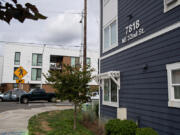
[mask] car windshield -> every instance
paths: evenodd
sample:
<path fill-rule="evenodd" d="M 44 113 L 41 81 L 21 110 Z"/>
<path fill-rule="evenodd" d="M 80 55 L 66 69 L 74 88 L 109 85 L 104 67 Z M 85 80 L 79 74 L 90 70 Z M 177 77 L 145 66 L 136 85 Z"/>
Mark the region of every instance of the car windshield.
<path fill-rule="evenodd" d="M 36 92 L 34 93 L 39 92 L 45 92 L 44 89 L 33 89 L 28 93 L 31 93 Z"/>
<path fill-rule="evenodd" d="M 31 93 L 36 89 L 32 89 L 28 92 Z"/>

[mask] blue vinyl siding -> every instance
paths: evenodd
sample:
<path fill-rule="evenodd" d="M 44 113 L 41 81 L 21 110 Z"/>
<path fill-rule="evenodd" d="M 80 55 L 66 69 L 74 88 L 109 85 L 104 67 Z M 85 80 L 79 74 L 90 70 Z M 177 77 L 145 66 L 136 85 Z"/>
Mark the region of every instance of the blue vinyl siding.
<path fill-rule="evenodd" d="M 101 53 L 101 56 L 105 55 L 113 51 L 137 40 L 147 36 L 164 28 L 175 23 L 180 20 L 180 6 L 177 7 L 172 10 L 171 10 L 166 13 L 164 13 L 164 7 L 163 0 L 148 0 L 150 1 L 142 0 L 135 1 L 131 0 L 118 0 L 118 36 L 119 42 L 118 47 L 115 48 L 103 54 Z M 145 33 L 142 35 L 126 43 L 122 44 L 121 40 L 125 35 L 125 27 L 137 20 L 140 19 L 141 27 L 144 28 Z M 128 15 L 132 15 L 133 16 L 131 20 L 129 20 Z M 101 47 L 101 52 L 102 52 L 102 48 Z"/>
<path fill-rule="evenodd" d="M 168 107 L 168 88 L 167 75 L 166 64 L 180 62 L 180 28 L 177 28 L 162 35 L 147 41 L 134 47 L 128 49 L 111 56 L 100 61 L 100 72 L 102 73 L 110 71 L 121 71 L 120 81 L 121 79 L 121 88 L 119 92 L 119 107 L 123 107 L 127 108 L 127 118 L 135 121 L 138 119 L 140 120 L 139 127 L 151 127 L 158 131 L 159 135 L 180 135 L 180 108 Z M 164 14 L 164 7 L 163 0 L 140 0 L 136 1 L 132 0 L 118 0 L 118 38 L 119 42 L 117 47 L 110 50 L 108 52 L 102 53 L 102 33 L 103 29 L 102 22 L 102 11 L 101 14 L 101 40 L 100 38 L 101 44 L 100 49 L 101 57 L 106 55 L 118 49 L 152 34 L 160 30 L 176 23 L 180 21 L 180 5 Z M 141 27 L 144 28 L 145 33 L 142 35 L 129 41 L 126 43 L 122 44 L 121 40 L 125 35 L 125 27 L 139 19 L 141 23 Z M 117 116 L 117 108 L 103 105 L 101 100 L 101 117 L 116 118 Z M 133 17 L 130 21 L 127 16 L 131 14 Z M 144 65 L 148 65 L 147 70 L 143 69 Z M 102 94 L 101 99 L 102 101 Z"/>
<path fill-rule="evenodd" d="M 168 97 L 167 74 L 166 65 L 171 63 L 180 62 L 180 37 L 180 30 L 179 28 L 175 30 L 137 46 L 129 49 L 120 53 L 116 54 L 101 61 L 101 72 L 105 72 L 113 70 L 117 70 L 121 72 L 121 88 L 119 92 L 119 101 L 120 107 L 126 107 L 128 111 L 128 119 L 137 120 L 137 117 L 140 117 L 140 127 L 151 127 L 158 131 L 162 135 L 170 135 L 174 132 L 174 135 L 179 135 L 176 133 L 180 133 L 180 109 L 168 107 Z M 117 111 L 116 109 L 108 106 L 104 107 L 102 106 L 103 113 L 108 116 L 114 118 Z M 144 71 L 143 67 L 144 63 L 148 65 L 148 69 Z"/>

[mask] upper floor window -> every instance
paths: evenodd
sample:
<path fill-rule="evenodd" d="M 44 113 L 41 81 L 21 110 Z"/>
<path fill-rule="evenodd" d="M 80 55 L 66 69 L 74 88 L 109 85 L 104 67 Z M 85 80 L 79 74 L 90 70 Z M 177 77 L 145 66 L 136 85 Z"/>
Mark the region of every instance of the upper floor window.
<path fill-rule="evenodd" d="M 32 66 L 42 66 L 42 54 L 32 54 Z"/>
<path fill-rule="evenodd" d="M 42 69 L 40 68 L 32 68 L 31 75 L 31 80 L 34 81 L 41 81 L 41 79 Z"/>
<path fill-rule="evenodd" d="M 164 0 L 164 12 L 166 12 L 178 6 L 179 4 L 180 6 L 180 0 Z"/>
<path fill-rule="evenodd" d="M 71 66 L 74 67 L 81 65 L 80 64 L 80 58 L 78 57 L 71 57 Z"/>
<path fill-rule="evenodd" d="M 117 45 L 117 22 L 115 19 L 112 23 L 104 28 L 104 40 L 103 51 L 109 50 L 110 49 Z"/>
<path fill-rule="evenodd" d="M 19 67 L 14 67 L 13 78 L 13 80 L 17 80 L 18 78 L 14 73 L 18 68 Z"/>
<path fill-rule="evenodd" d="M 165 67 L 167 67 L 168 85 L 168 90 L 169 100 L 168 105 L 171 107 L 176 107 L 180 108 L 180 63 L 176 63 L 172 64 L 169 64 Z"/>
<path fill-rule="evenodd" d="M 19 52 L 15 52 L 14 65 L 20 65 L 20 57 L 21 53 Z"/>

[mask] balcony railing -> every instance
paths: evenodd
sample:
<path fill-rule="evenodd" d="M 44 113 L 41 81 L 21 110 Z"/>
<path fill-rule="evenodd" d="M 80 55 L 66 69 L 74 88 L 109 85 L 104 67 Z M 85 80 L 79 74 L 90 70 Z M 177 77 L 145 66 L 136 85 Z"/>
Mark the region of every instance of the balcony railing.
<path fill-rule="evenodd" d="M 62 65 L 59 63 L 50 63 L 50 70 L 58 70 L 62 69 Z"/>

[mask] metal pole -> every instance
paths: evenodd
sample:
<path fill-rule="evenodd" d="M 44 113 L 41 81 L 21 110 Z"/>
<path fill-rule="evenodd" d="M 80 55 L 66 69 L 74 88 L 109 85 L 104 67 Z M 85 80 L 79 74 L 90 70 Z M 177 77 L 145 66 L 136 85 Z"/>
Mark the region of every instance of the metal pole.
<path fill-rule="evenodd" d="M 87 0 L 84 0 L 84 42 L 83 55 L 83 69 L 85 72 L 86 68 L 86 64 L 87 50 Z"/>
<path fill-rule="evenodd" d="M 43 73 L 43 69 L 44 63 L 43 65 L 44 61 L 43 60 L 44 56 L 44 52 L 46 45 L 46 44 L 43 45 L 42 58 L 42 71 Z M 39 87 L 43 88 L 43 78 L 41 73 L 41 86 Z"/>

